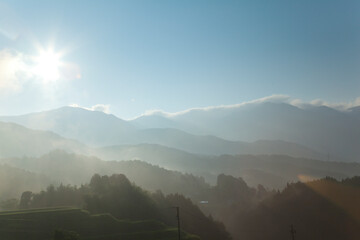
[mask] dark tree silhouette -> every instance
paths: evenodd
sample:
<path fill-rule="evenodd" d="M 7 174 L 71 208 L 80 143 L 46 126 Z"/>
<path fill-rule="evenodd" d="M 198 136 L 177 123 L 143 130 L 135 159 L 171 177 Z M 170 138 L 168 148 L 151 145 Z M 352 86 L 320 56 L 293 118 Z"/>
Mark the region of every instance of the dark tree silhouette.
<path fill-rule="evenodd" d="M 30 191 L 25 191 L 27 192 L 23 192 L 21 196 L 19 207 L 21 209 L 25 209 L 29 208 L 30 203 L 32 196 L 32 192 Z"/>

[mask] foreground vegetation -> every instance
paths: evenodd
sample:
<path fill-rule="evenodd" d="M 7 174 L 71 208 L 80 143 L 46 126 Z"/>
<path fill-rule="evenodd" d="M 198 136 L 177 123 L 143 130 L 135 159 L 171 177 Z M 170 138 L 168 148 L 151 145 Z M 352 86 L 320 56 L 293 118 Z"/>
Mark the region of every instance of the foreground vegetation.
<path fill-rule="evenodd" d="M 114 217 L 123 221 L 154 221 L 161 222 L 173 228 L 177 228 L 177 223 L 175 206 L 180 206 L 181 227 L 184 231 L 194 234 L 205 240 L 230 239 L 229 232 L 234 240 L 240 240 L 244 239 L 255 240 L 266 238 L 271 240 L 288 238 L 291 223 L 296 228 L 298 237 L 304 239 L 360 239 L 360 209 L 358 205 L 360 198 L 360 177 L 355 177 L 338 180 L 329 177 L 314 181 L 311 176 L 299 175 L 303 182 L 288 183 L 282 191 L 270 190 L 263 186 L 251 187 L 243 179 L 223 174 L 219 175 L 215 186 L 211 186 L 198 177 L 164 169 L 138 161 L 120 162 L 107 162 L 107 167 L 99 160 L 73 155 L 70 159 L 68 154 L 61 152 L 53 152 L 54 156 L 46 156 L 40 159 L 38 165 L 47 169 L 52 173 L 59 169 L 58 176 L 68 180 L 83 179 L 92 171 L 80 171 L 80 166 L 95 166 L 105 172 L 111 165 L 112 171 L 121 172 L 127 172 L 143 186 L 149 186 L 150 193 L 135 185 L 124 174 L 115 174 L 110 176 L 94 174 L 90 182 L 82 185 L 50 185 L 43 191 L 24 191 L 19 200 L 14 198 L 0 201 L 0 209 L 33 209 L 71 206 L 88 211 L 93 215 L 107 213 Z M 11 167 L 4 166 L 5 179 L 10 177 L 13 172 L 22 178 L 13 178 L 13 184 L 7 184 L 2 196 L 13 194 L 15 189 L 28 180 L 41 179 L 44 175 L 31 173 Z M 156 191 L 157 186 L 167 192 L 180 192 L 171 194 Z M 354 164 L 353 172 L 358 170 Z M 70 228 L 63 230 L 72 232 Z M 7 225 L 0 224 L 0 228 Z M 70 166 L 74 166 L 72 172 Z"/>
<path fill-rule="evenodd" d="M 115 239 L 130 240 L 144 239 L 149 240 L 173 240 L 177 239 L 178 233 L 176 228 L 168 227 L 161 223 L 155 220 L 139 221 L 118 220 L 109 214 L 105 214 L 91 215 L 86 211 L 74 208 L 46 208 L 42 209 L 36 209 L 13 211 L 0 213 L 0 235 L 2 240 L 16 240 L 23 239 L 34 240 L 53 239 L 58 240 L 63 239 L 76 240 L 74 239 L 93 240 L 111 240 Z M 200 238 L 182 232 L 182 238 L 188 240 L 197 240 Z"/>
<path fill-rule="evenodd" d="M 281 191 L 267 191 L 260 186 L 256 189 L 248 187 L 244 181 L 230 176 L 219 176 L 217 185 L 209 190 L 207 194 L 209 200 L 208 204 L 202 206 L 202 210 L 207 213 L 211 213 L 216 219 L 223 222 L 234 239 L 239 240 L 243 239 L 256 240 L 266 239 L 273 240 L 290 238 L 290 225 L 294 226 L 296 230 L 296 239 L 356 240 L 360 239 L 360 177 L 348 178 L 340 181 L 329 177 L 318 180 L 303 182 L 289 183 L 285 189 Z"/>
<path fill-rule="evenodd" d="M 179 194 L 168 195 L 166 196 L 159 192 L 151 194 L 143 190 L 139 187 L 133 184 L 122 174 L 115 174 L 111 176 L 101 176 L 96 174 L 91 179 L 90 183 L 80 187 L 72 186 L 63 186 L 55 187 L 51 185 L 44 191 L 37 193 L 33 193 L 29 191 L 23 192 L 18 207 L 27 211 L 23 212 L 12 212 L 11 215 L 30 213 L 34 215 L 27 218 L 17 218 L 22 220 L 27 219 L 37 221 L 36 216 L 46 213 L 48 215 L 44 217 L 44 223 L 49 219 L 61 219 L 61 217 L 68 216 L 70 222 L 65 218 L 58 220 L 43 227 L 52 231 L 57 228 L 63 228 L 67 230 L 75 230 L 71 223 L 73 218 L 70 214 L 58 213 L 58 209 L 53 209 L 53 207 L 68 206 L 75 206 L 86 210 L 93 214 L 100 214 L 105 220 L 100 221 L 110 221 L 106 218 L 127 220 L 130 221 L 163 222 L 172 227 L 177 227 L 176 214 L 174 206 L 180 207 L 182 214 L 183 210 L 192 215 L 181 214 L 181 224 L 184 231 L 198 235 L 202 239 L 230 239 L 229 235 L 222 224 L 204 215 L 190 200 Z M 148 228 L 147 233 L 150 238 L 120 238 L 122 239 L 171 239 L 172 230 L 166 229 L 169 235 L 165 235 L 156 233 L 159 229 L 156 224 L 154 228 Z M 113 230 L 104 228 L 104 234 L 124 234 L 120 232 L 113 233 Z M 21 225 L 12 229 L 18 229 L 26 231 L 34 228 L 23 227 Z M 92 223 L 86 224 L 82 226 L 92 228 Z M 24 239 L 21 236 L 8 239 Z M 142 225 L 137 234 L 142 234 Z M 193 221 L 194 216 L 198 217 L 198 221 Z M 96 232 L 92 235 L 98 235 L 101 233 Z M 40 210 L 42 208 L 47 208 L 46 211 Z M 82 221 L 80 217 L 75 221 Z M 67 223 L 61 223 L 57 221 L 64 221 Z M 82 233 L 81 227 L 78 234 Z M 110 214 L 112 215 L 104 215 L 104 213 Z M 116 237 L 108 239 L 118 239 Z M 3 213 L 4 216 L 9 213 Z M 0 225 L 1 228 L 6 225 Z M 159 236 L 154 238 L 150 236 Z M 52 208 L 50 212 L 48 208 Z"/>

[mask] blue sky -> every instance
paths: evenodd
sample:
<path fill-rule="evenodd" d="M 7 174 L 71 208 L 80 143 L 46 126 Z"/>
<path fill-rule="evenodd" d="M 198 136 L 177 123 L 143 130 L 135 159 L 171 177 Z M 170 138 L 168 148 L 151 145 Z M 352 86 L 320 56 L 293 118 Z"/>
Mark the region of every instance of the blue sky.
<path fill-rule="evenodd" d="M 159 109 L 172 112 L 194 107 L 203 107 L 211 105 L 234 104 L 276 94 L 284 94 L 307 101 L 318 99 L 331 102 L 346 102 L 353 101 L 360 96 L 360 2 L 347 0 L 257 1 L 198 1 L 194 0 L 176 1 L 133 1 L 4 1 L 0 0 L 0 65 L 0 102 L 0 115 L 10 115 L 45 110 L 71 104 L 88 107 L 98 104 L 109 105 L 111 112 L 122 118 L 134 117 L 150 109 Z M 36 60 L 40 53 L 40 49 L 51 50 L 53 54 L 59 53 L 58 61 L 62 63 L 60 73 L 51 81 L 44 81 L 44 65 L 50 72 L 48 65 L 41 64 L 40 71 L 33 71 L 40 62 Z M 14 70 L 6 65 L 10 61 L 16 62 Z"/>

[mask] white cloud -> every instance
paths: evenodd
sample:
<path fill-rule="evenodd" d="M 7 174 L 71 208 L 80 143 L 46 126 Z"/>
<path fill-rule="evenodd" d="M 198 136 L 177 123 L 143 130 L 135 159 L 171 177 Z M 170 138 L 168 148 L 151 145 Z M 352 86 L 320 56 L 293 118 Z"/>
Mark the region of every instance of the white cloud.
<path fill-rule="evenodd" d="M 265 102 L 272 102 L 276 103 L 281 102 L 289 102 L 290 98 L 291 97 L 287 95 L 283 95 L 277 94 L 279 95 L 273 95 L 262 98 L 257 99 L 250 101 L 237 104 L 229 105 L 225 105 L 211 106 L 199 108 L 192 108 L 177 112 L 172 113 L 163 111 L 164 110 L 156 109 L 148 110 L 143 114 L 139 117 L 143 116 L 156 115 L 168 117 L 174 117 L 176 116 L 185 114 L 192 111 L 208 111 L 216 109 L 225 109 L 238 108 L 246 105 L 253 104 L 257 104 Z"/>
<path fill-rule="evenodd" d="M 272 95 L 267 97 L 256 99 L 251 101 L 243 102 L 238 104 L 213 106 L 198 108 L 192 108 L 177 112 L 170 113 L 159 109 L 148 110 L 143 114 L 138 117 L 145 116 L 150 116 L 155 115 L 159 116 L 170 117 L 168 118 L 174 117 L 188 113 L 192 111 L 207 111 L 219 109 L 228 109 L 239 108 L 250 105 L 254 104 L 258 104 L 266 102 L 279 103 L 286 103 L 300 108 L 304 108 L 310 106 L 326 106 L 341 111 L 345 111 L 352 107 L 360 106 L 360 97 L 356 98 L 354 101 L 337 103 L 332 103 L 324 101 L 320 99 L 316 99 L 309 102 L 304 101 L 300 99 L 293 99 L 287 95 Z"/>
<path fill-rule="evenodd" d="M 359 97 L 355 99 L 355 100 L 347 102 L 343 102 L 333 103 L 319 99 L 315 99 L 309 102 L 306 102 L 299 99 L 295 99 L 290 101 L 290 105 L 291 104 L 298 107 L 303 108 L 310 106 L 324 106 L 335 109 L 341 111 L 346 111 L 351 108 L 353 107 L 360 106 L 360 97 Z"/>
<path fill-rule="evenodd" d="M 0 91 L 4 91 L 4 90 L 13 92 L 14 91 L 19 91 L 22 87 L 22 85 L 26 79 L 32 77 L 26 60 L 26 56 L 25 56 L 18 52 L 6 49 L 0 51 Z"/>
<path fill-rule="evenodd" d="M 102 104 L 97 104 L 93 106 L 92 105 L 91 110 L 96 111 L 98 111 L 106 113 L 110 113 L 110 105 Z"/>
<path fill-rule="evenodd" d="M 179 114 L 182 112 L 177 112 L 173 113 L 166 112 L 160 109 L 149 109 L 151 110 L 146 110 L 144 114 L 140 115 L 143 116 L 147 116 L 156 115 L 161 116 L 170 117 L 177 114 Z M 190 111 L 190 109 L 186 110 L 185 111 Z M 184 112 L 183 110 L 182 113 L 183 112 Z"/>
<path fill-rule="evenodd" d="M 77 104 L 71 104 L 68 106 L 79 108 L 85 109 L 91 111 L 96 111 L 103 112 L 109 114 L 110 112 L 110 105 L 108 104 L 97 104 L 90 107 L 84 107 Z"/>

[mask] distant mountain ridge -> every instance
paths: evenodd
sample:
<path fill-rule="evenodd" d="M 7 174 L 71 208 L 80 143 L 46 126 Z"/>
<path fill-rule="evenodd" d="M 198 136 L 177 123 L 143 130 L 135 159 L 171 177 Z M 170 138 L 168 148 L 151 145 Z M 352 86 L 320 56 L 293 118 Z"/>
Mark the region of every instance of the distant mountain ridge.
<path fill-rule="evenodd" d="M 32 129 L 52 131 L 62 136 L 80 141 L 93 146 L 152 144 L 157 144 L 190 152 L 200 154 L 286 154 L 291 156 L 340 161 L 360 161 L 360 120 L 359 107 L 350 108 L 346 111 L 337 110 L 329 107 L 308 105 L 301 107 L 282 102 L 268 102 L 264 101 L 242 105 L 187 110 L 181 113 L 174 114 L 156 113 L 144 116 L 128 121 L 123 120 L 113 115 L 79 108 L 65 107 L 49 111 L 18 116 L 0 117 L 0 121 L 14 122 Z"/>
<path fill-rule="evenodd" d="M 164 136 L 159 135 L 159 142 L 168 139 L 168 145 L 177 145 L 183 148 L 193 147 L 194 151 L 202 149 L 207 152 L 223 150 L 229 154 L 219 156 L 208 154 L 196 154 L 182 150 L 178 148 L 167 147 L 163 145 L 153 144 L 117 145 L 98 148 L 90 147 L 73 140 L 64 138 L 54 133 L 48 131 L 32 130 L 16 124 L 0 122 L 0 157 L 37 157 L 57 149 L 63 149 L 69 152 L 83 154 L 89 156 L 97 156 L 105 160 L 128 160 L 137 159 L 169 169 L 191 173 L 204 177 L 211 182 L 219 173 L 225 173 L 237 176 L 243 176 L 251 185 L 265 182 L 269 182 L 271 187 L 282 187 L 287 181 L 298 180 L 298 174 L 317 178 L 330 175 L 338 178 L 352 176 L 358 171 L 358 165 L 338 165 L 330 162 L 327 164 L 307 159 L 306 155 L 317 154 L 310 149 L 291 143 L 280 141 L 259 141 L 252 143 L 246 143 L 226 141 L 216 137 L 202 136 L 197 136 L 185 133 L 175 129 L 159 129 L 160 134 L 164 130 Z M 52 166 L 65 164 L 64 159 L 54 158 L 53 162 L 48 162 Z M 157 129 L 139 130 L 151 133 Z M 287 157 L 283 155 L 297 156 L 302 158 Z M 169 137 L 169 132 L 174 133 L 174 137 Z M 79 168 L 83 168 L 88 165 L 85 164 Z M 151 139 L 150 133 L 147 139 Z M 75 163 L 67 163 L 71 166 Z M 185 135 L 180 139 L 181 134 Z M 91 161 L 87 163 L 91 166 Z"/>
<path fill-rule="evenodd" d="M 225 139 L 229 139 L 235 141 L 255 141 L 260 139 L 271 140 L 282 140 L 287 142 L 291 142 L 303 145 L 325 154 L 334 159 L 340 159 L 350 161 L 360 161 L 360 114 L 359 107 L 351 108 L 345 111 L 341 111 L 325 106 L 320 106 L 306 105 L 302 108 L 283 102 L 279 103 L 273 102 L 261 102 L 229 107 L 219 107 L 190 110 L 174 114 L 156 113 L 139 117 L 131 121 L 144 128 L 159 127 L 159 123 L 163 125 L 162 127 L 171 127 L 196 134 L 213 135 Z"/>
<path fill-rule="evenodd" d="M 281 141 L 281 136 L 275 137 L 275 131 L 281 127 L 274 129 L 274 138 L 251 143 L 239 141 L 231 141 L 216 137 L 217 132 L 212 137 L 210 134 L 204 135 L 198 135 L 200 130 L 195 131 L 197 134 L 191 134 L 192 129 L 187 129 L 187 132 L 182 130 L 182 122 L 186 122 L 190 127 L 190 120 L 182 121 L 172 117 L 171 119 L 162 117 L 164 121 L 155 120 L 153 123 L 158 123 L 164 127 L 154 126 L 154 128 L 144 128 L 139 122 L 140 118 L 132 121 L 127 121 L 120 119 L 113 115 L 95 111 L 90 111 L 82 108 L 64 107 L 55 110 L 18 116 L 0 117 L 0 121 L 13 122 L 32 129 L 52 131 L 64 137 L 74 139 L 93 146 L 122 145 L 132 145 L 148 143 L 151 144 L 157 144 L 199 154 L 285 154 L 297 157 L 303 157 L 327 160 L 326 153 L 312 150 L 311 147 L 305 147 L 298 144 Z M 191 120 L 198 123 L 193 125 L 195 129 L 202 129 L 197 126 L 204 126 L 213 124 L 213 129 L 227 128 L 232 132 L 239 134 L 238 128 L 241 128 L 241 123 L 234 125 L 229 122 L 234 116 L 230 114 L 225 117 L 216 116 L 221 109 L 216 109 L 214 114 L 209 110 L 206 111 L 206 116 L 202 116 L 201 110 L 196 110 L 196 117 L 191 117 Z M 243 130 L 240 135 L 250 134 L 248 130 Z M 262 121 L 251 121 L 254 126 L 258 124 Z M 250 111 L 251 107 L 245 105 L 246 111 Z M 250 129 L 254 129 L 250 124 L 245 125 Z M 261 130 L 253 130 L 254 134 Z M 163 122 L 172 122 L 172 124 L 166 124 Z M 336 160 L 340 158 L 332 156 Z M 182 119 L 187 116 L 181 116 Z M 177 126 L 179 128 L 170 128 Z M 257 139 L 266 139 L 266 137 Z"/>
<path fill-rule="evenodd" d="M 14 122 L 25 126 L 29 128 L 48 131 L 52 131 L 64 137 L 78 140 L 92 146 L 123 145 L 152 144 L 156 144 L 185 151 L 192 153 L 210 155 L 233 154 L 283 154 L 298 157 L 303 157 L 317 159 L 326 159 L 326 155 L 305 147 L 298 144 L 277 140 L 265 140 L 257 141 L 252 143 L 226 140 L 215 136 L 207 135 L 194 135 L 178 129 L 172 128 L 152 128 L 142 129 L 131 121 L 127 122 L 109 114 L 77 108 L 69 107 L 64 107 L 59 109 L 43 112 L 11 117 L 0 117 L 2 121 Z"/>
<path fill-rule="evenodd" d="M 0 157 L 28 156 L 39 156 L 56 149 L 63 149 L 71 152 L 75 150 L 79 151 L 85 149 L 85 145 L 82 144 L 74 140 L 64 138 L 54 133 L 49 131 L 45 131 L 33 130 L 26 128 L 17 124 L 0 122 Z"/>
<path fill-rule="evenodd" d="M 13 122 L 24 126 L 31 129 L 49 131 L 54 132 L 64 137 L 75 139 L 88 144 L 99 145 L 106 145 L 113 144 L 113 138 L 117 137 L 120 135 L 130 135 L 136 128 L 130 123 L 120 119 L 110 114 L 106 114 L 102 112 L 94 111 L 90 111 L 85 109 L 73 107 L 63 107 L 58 109 L 18 116 L 0 117 L 0 121 Z"/>

